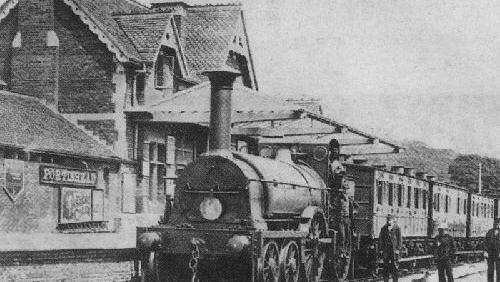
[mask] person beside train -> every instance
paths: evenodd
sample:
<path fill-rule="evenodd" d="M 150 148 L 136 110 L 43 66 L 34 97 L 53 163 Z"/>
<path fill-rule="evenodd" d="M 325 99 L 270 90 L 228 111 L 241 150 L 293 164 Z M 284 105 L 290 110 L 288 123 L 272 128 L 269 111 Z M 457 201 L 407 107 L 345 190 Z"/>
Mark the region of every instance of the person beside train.
<path fill-rule="evenodd" d="M 434 258 L 436 262 L 438 270 L 439 282 L 453 282 L 452 262 L 454 259 L 456 250 L 455 246 L 454 239 L 451 235 L 446 233 L 448 229 L 448 225 L 442 221 L 438 227 L 438 234 L 434 240 Z"/>
<path fill-rule="evenodd" d="M 398 281 L 399 275 L 399 257 L 400 251 L 402 247 L 402 240 L 401 231 L 399 227 L 396 223 L 395 217 L 392 215 L 387 215 L 387 222 L 382 228 L 380 232 L 379 238 L 379 242 L 380 250 L 382 254 L 384 262 L 383 269 L 384 281 L 389 281 L 389 277 L 391 274 L 394 282 Z"/>
<path fill-rule="evenodd" d="M 487 281 L 491 282 L 494 281 L 494 274 L 496 269 L 496 281 L 500 281 L 500 218 L 495 218 L 493 228 L 488 231 L 485 237 L 485 244 L 484 246 L 486 253 L 488 265 L 487 276 Z"/>

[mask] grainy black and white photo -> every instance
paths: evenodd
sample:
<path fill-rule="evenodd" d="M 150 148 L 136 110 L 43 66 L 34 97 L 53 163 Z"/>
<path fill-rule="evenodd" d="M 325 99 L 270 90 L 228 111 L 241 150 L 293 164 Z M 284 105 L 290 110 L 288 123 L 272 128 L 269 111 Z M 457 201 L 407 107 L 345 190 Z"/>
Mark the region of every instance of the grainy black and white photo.
<path fill-rule="evenodd" d="M 0 282 L 253 282 L 500 281 L 500 2 L 481 0 L 83 0 L 0 0 Z"/>

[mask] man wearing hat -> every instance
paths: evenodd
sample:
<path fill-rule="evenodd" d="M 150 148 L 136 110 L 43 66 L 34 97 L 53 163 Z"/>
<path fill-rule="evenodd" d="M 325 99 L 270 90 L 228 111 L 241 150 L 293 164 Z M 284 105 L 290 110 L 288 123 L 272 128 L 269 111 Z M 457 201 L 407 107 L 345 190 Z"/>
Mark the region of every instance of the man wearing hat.
<path fill-rule="evenodd" d="M 399 255 L 402 245 L 402 240 L 401 233 L 400 229 L 395 222 L 395 217 L 389 214 L 387 217 L 387 222 L 382 228 L 380 232 L 379 238 L 379 242 L 380 250 L 382 253 L 384 261 L 384 281 L 389 281 L 389 276 L 391 273 L 394 281 L 398 281 L 399 273 L 399 268 L 398 263 Z"/>
<path fill-rule="evenodd" d="M 494 218 L 494 224 L 493 228 L 488 231 L 485 238 L 485 250 L 487 253 L 488 269 L 487 273 L 488 281 L 494 281 L 494 272 L 496 268 L 496 281 L 500 281 L 500 238 L 500 218 Z"/>
<path fill-rule="evenodd" d="M 438 227 L 438 234 L 435 238 L 434 243 L 434 252 L 435 260 L 437 264 L 439 279 L 440 282 L 454 282 L 453 278 L 452 267 L 451 265 L 455 255 L 455 245 L 454 240 L 452 236 L 446 233 L 448 229 L 448 225 L 443 221 Z"/>

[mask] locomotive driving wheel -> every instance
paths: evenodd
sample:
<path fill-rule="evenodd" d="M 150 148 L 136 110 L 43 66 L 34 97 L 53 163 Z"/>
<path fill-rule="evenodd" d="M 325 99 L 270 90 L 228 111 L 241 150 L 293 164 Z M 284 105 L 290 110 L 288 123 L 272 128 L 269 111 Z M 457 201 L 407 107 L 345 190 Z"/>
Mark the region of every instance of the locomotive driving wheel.
<path fill-rule="evenodd" d="M 263 282 L 279 282 L 279 258 L 280 254 L 278 246 L 275 241 L 270 241 L 264 245 L 262 253 L 263 258 L 262 269 Z"/>
<path fill-rule="evenodd" d="M 304 267 L 304 273 L 305 281 L 310 282 L 318 281 L 321 279 L 324 267 L 324 263 L 327 255 L 326 246 L 322 241 L 327 238 L 326 225 L 323 215 L 321 213 L 317 213 L 309 220 L 309 233 L 304 243 L 302 252 Z"/>
<path fill-rule="evenodd" d="M 281 281 L 286 282 L 297 282 L 299 278 L 300 261 L 299 254 L 299 248 L 296 242 L 291 241 L 282 249 L 280 257 Z"/>

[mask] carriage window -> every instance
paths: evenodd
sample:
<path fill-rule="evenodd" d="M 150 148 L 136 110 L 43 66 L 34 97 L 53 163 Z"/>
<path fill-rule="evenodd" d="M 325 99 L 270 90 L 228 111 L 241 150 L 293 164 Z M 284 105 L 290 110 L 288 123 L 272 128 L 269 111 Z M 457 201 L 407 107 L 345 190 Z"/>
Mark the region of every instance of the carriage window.
<path fill-rule="evenodd" d="M 460 198 L 457 198 L 457 214 L 460 214 Z"/>
<path fill-rule="evenodd" d="M 423 191 L 423 199 L 422 204 L 423 202 L 423 208 L 424 210 L 427 209 L 427 202 L 428 200 L 427 195 L 427 191 Z"/>
<path fill-rule="evenodd" d="M 393 205 L 394 195 L 394 185 L 393 183 L 389 183 L 388 199 L 388 203 L 391 207 Z"/>
<path fill-rule="evenodd" d="M 414 205 L 415 209 L 418 209 L 419 207 L 419 189 L 415 189 L 414 194 Z"/>
<path fill-rule="evenodd" d="M 407 208 L 411 208 L 411 203 L 412 187 L 410 186 L 406 187 L 408 188 L 407 195 Z"/>
<path fill-rule="evenodd" d="M 463 202 L 463 213 L 466 214 L 467 214 L 467 199 L 464 199 Z"/>
<path fill-rule="evenodd" d="M 434 195 L 434 209 L 439 212 L 440 210 L 440 195 L 441 194 L 437 193 L 435 194 Z"/>
<path fill-rule="evenodd" d="M 476 203 L 476 216 L 479 216 L 479 203 Z"/>
<path fill-rule="evenodd" d="M 382 205 L 383 203 L 383 182 L 381 181 L 377 181 L 377 200 L 379 205 Z"/>
<path fill-rule="evenodd" d="M 403 204 L 403 186 L 402 184 L 398 184 L 398 206 L 400 206 L 400 208 Z"/>

